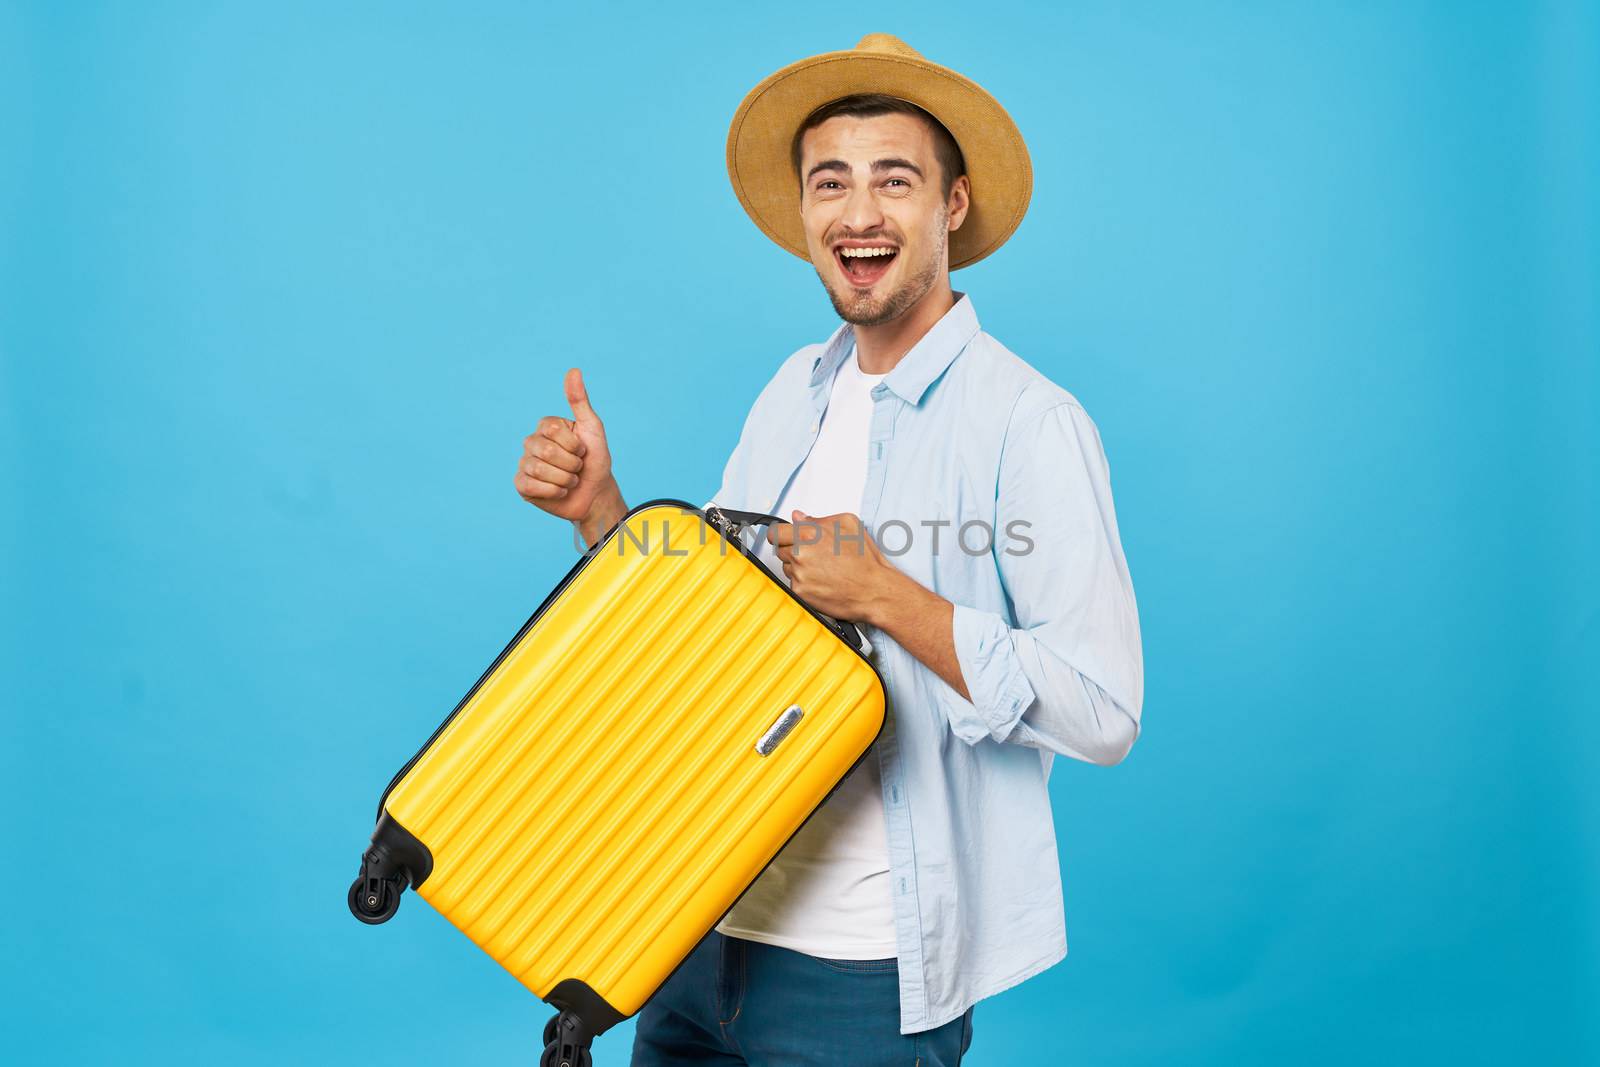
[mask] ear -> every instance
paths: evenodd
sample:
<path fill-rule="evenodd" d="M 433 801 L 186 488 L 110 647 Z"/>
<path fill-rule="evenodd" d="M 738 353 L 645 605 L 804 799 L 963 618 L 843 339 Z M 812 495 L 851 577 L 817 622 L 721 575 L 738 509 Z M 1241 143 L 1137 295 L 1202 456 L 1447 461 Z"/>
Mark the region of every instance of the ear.
<path fill-rule="evenodd" d="M 954 232 L 960 227 L 970 208 L 971 201 L 969 178 L 963 173 L 952 185 L 950 195 L 947 200 L 947 206 L 949 218 L 948 230 Z"/>

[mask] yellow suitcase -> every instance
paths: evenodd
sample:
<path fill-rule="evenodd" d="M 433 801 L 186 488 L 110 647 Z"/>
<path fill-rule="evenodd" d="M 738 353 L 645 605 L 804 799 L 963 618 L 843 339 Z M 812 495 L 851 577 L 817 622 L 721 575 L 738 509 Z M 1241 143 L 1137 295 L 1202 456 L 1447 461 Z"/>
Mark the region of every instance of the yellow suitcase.
<path fill-rule="evenodd" d="M 884 689 L 857 629 L 810 609 L 756 558 L 741 538 L 744 528 L 783 519 L 662 499 L 635 507 L 571 569 L 431 738 L 390 783 L 348 904 L 358 919 L 374 924 L 389 920 L 408 885 L 559 1014 L 546 1026 L 546 1065 L 588 1063 L 591 1038 L 637 1012 L 864 755 L 885 721 Z"/>

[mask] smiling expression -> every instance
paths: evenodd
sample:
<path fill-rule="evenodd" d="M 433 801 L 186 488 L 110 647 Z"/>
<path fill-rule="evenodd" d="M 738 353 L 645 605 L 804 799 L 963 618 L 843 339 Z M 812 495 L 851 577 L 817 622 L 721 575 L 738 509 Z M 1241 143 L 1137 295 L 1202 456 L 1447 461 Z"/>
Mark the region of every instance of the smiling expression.
<path fill-rule="evenodd" d="M 919 117 L 896 113 L 865 118 L 843 115 L 830 118 L 805 134 L 801 152 L 801 211 L 810 258 L 840 317 L 857 325 L 875 325 L 892 320 L 921 299 L 948 270 L 948 232 L 959 227 L 968 210 L 967 178 L 959 177 L 946 200 L 932 132 Z"/>

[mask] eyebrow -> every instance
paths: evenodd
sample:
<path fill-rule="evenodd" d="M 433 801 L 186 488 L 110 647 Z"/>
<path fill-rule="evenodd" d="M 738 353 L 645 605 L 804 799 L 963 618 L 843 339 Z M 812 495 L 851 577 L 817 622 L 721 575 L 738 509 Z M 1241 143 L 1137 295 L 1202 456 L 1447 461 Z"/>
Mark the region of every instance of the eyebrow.
<path fill-rule="evenodd" d="M 871 167 L 872 173 L 881 173 L 888 170 L 899 169 L 909 170 L 920 178 L 924 176 L 921 168 L 910 161 L 902 158 L 886 158 L 873 161 Z M 824 171 L 836 171 L 848 174 L 850 167 L 845 161 L 838 159 L 818 161 L 808 172 L 806 177 L 807 183 L 818 173 Z"/>

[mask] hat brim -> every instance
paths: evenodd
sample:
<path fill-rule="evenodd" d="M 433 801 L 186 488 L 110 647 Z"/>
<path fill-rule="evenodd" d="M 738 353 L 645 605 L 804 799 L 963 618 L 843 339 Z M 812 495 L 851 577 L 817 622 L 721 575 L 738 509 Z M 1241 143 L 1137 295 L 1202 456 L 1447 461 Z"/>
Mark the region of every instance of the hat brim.
<path fill-rule="evenodd" d="M 727 145 L 727 167 L 737 197 L 754 222 L 774 243 L 810 262 L 800 211 L 800 182 L 789 155 L 794 134 L 806 117 L 823 104 L 857 93 L 879 93 L 906 100 L 926 110 L 947 127 L 962 150 L 971 187 L 971 204 L 963 224 L 950 235 L 950 270 L 974 264 L 999 248 L 1018 227 L 1027 209 L 1032 191 L 1031 161 L 1021 134 L 1005 109 L 979 85 L 955 72 L 917 57 L 849 50 L 813 56 L 777 71 L 749 92 L 732 119 Z"/>

